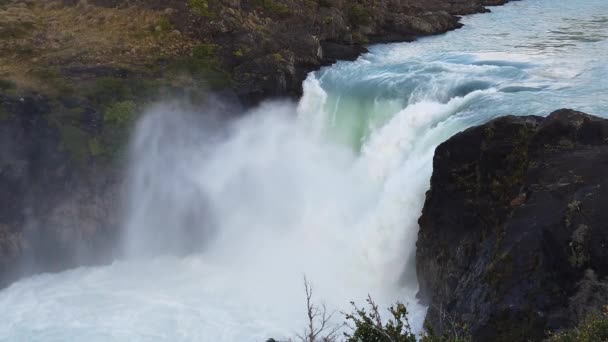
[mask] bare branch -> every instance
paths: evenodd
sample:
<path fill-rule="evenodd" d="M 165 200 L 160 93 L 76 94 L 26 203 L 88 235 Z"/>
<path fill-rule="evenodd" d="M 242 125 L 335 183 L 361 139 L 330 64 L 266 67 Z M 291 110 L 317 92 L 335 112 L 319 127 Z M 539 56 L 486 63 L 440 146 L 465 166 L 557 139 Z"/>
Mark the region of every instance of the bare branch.
<path fill-rule="evenodd" d="M 308 324 L 302 335 L 296 335 L 301 342 L 337 342 L 337 335 L 341 327 L 339 326 L 332 325 L 331 322 L 334 313 L 329 313 L 325 305 L 318 306 L 314 304 L 312 299 L 313 295 L 313 288 L 312 286 L 304 275 L 304 284 L 306 296 L 307 312 Z"/>

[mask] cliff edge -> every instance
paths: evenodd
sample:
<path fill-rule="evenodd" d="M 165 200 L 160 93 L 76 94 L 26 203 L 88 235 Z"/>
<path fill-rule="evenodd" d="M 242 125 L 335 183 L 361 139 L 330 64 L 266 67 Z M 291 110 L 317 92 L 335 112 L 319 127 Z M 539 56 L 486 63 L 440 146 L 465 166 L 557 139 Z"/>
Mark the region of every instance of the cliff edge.
<path fill-rule="evenodd" d="M 542 340 L 547 332 L 576 325 L 589 315 L 599 313 L 608 299 L 608 146 L 608 120 L 563 108 L 545 117 L 502 117 L 458 134 L 438 147 L 434 159 L 434 170 L 421 219 L 416 261 L 421 290 L 419 295 L 429 306 L 426 322 L 437 331 L 445 331 L 454 322 L 468 326 L 477 341 L 517 341 Z"/>

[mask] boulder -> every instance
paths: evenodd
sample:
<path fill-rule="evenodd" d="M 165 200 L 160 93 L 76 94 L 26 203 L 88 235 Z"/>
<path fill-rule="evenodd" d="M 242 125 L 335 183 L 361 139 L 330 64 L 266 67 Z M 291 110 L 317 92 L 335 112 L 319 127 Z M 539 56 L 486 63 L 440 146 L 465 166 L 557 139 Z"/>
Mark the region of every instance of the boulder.
<path fill-rule="evenodd" d="M 591 313 L 598 312 L 608 299 L 608 182 L 608 120 L 566 109 L 554 112 L 547 117 L 502 117 L 458 134 L 438 147 L 434 159 L 434 170 L 422 215 L 419 220 L 420 228 L 417 246 L 417 271 L 421 287 L 419 296 L 430 307 L 425 322 L 439 332 L 449 329 L 453 322 L 466 324 L 477 341 L 525 341 L 543 339 L 547 332 L 572 326 Z"/>

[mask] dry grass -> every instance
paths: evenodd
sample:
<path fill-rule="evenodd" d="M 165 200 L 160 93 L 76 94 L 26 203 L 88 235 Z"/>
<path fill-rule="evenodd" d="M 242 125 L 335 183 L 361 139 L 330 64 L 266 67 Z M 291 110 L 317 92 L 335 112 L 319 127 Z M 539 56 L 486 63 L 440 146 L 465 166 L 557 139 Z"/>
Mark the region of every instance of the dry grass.
<path fill-rule="evenodd" d="M 93 6 L 82 3 L 76 6 L 64 6 L 59 3 L 46 0 L 29 0 L 27 5 L 20 0 L 0 7 L 0 78 L 13 80 L 19 87 L 38 89 L 54 88 L 53 82 L 48 81 L 54 75 L 59 75 L 56 67 L 64 67 L 74 65 L 94 66 L 100 65 L 139 70 L 161 58 L 168 58 L 189 53 L 195 42 L 173 29 L 163 12 L 137 8 L 105 8 Z"/>

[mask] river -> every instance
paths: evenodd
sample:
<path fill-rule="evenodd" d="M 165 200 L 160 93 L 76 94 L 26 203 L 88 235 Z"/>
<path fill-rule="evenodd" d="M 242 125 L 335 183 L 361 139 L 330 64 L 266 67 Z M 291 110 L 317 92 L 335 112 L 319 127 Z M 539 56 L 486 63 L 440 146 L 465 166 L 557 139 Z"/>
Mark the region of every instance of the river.
<path fill-rule="evenodd" d="M 502 115 L 546 115 L 562 106 L 608 117 L 608 4 L 603 0 L 523 0 L 493 9 L 493 13 L 465 17 L 463 29 L 409 43 L 372 46 L 369 53 L 354 62 L 341 62 L 311 74 L 304 84 L 304 94 L 299 103 L 269 102 L 249 112 L 226 127 L 209 118 L 222 113 L 222 106 L 192 109 L 178 101 L 151 106 L 137 126 L 132 145 L 124 223 L 124 257 L 108 266 L 76 269 L 56 274 L 43 274 L 24 279 L 0 292 L 0 335 L 1 341 L 264 341 L 270 337 L 285 339 L 300 333 L 305 326 L 304 274 L 314 287 L 313 301 L 325 304 L 339 323 L 351 300 L 362 304 L 369 293 L 383 308 L 398 300 L 408 303 L 414 328 L 420 330 L 426 309 L 417 303 L 414 258 L 417 222 L 429 184 L 434 148 L 457 132 Z"/>

